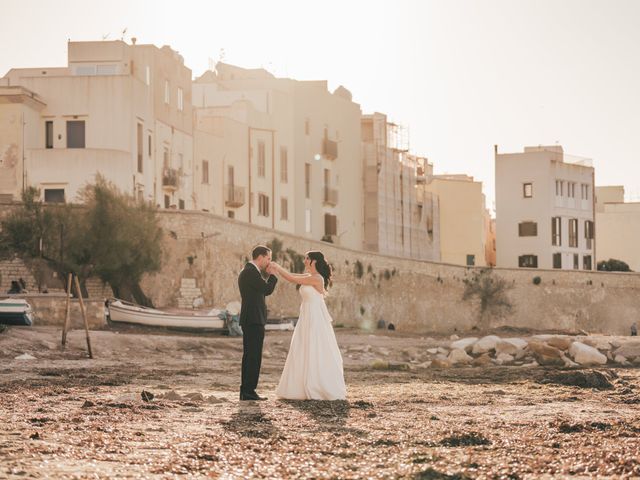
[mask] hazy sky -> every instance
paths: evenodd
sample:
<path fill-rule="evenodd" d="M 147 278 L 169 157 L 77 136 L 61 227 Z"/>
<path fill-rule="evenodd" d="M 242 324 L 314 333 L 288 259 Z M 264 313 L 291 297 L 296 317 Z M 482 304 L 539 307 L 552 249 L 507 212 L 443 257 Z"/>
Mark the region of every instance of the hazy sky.
<path fill-rule="evenodd" d="M 412 151 L 429 157 L 438 173 L 467 173 L 484 182 L 490 207 L 494 194 L 493 144 L 498 144 L 501 152 L 521 151 L 524 145 L 562 144 L 566 153 L 592 158 L 596 169 L 596 185 L 624 184 L 628 197 L 640 200 L 640 0 L 446 0 L 332 1 L 238 1 L 218 2 L 113 0 L 98 2 L 92 0 L 72 1 L 2 0 L 0 24 L 0 76 L 11 67 L 65 66 L 67 40 L 115 39 L 137 37 L 139 43 L 167 44 L 180 52 L 196 77 L 209 67 L 209 59 L 218 60 L 224 48 L 224 61 L 241 66 L 267 68 L 275 74 L 300 79 L 327 79 L 332 89 L 341 84 L 350 89 L 365 113 L 378 111 L 409 127 Z"/>

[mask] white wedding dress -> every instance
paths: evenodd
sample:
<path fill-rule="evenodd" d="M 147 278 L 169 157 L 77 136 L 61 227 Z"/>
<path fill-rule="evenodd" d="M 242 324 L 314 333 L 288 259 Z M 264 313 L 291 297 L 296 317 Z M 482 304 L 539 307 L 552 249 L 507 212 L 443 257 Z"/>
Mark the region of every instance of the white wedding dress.
<path fill-rule="evenodd" d="M 332 326 L 332 319 L 327 309 L 323 296 L 317 289 L 310 285 L 302 285 L 299 291 L 302 298 L 299 318 L 292 337 L 290 347 L 276 394 L 279 398 L 301 400 L 309 399 L 320 400 L 337 400 L 346 398 L 346 389 L 343 373 L 343 364 L 341 355 Z"/>

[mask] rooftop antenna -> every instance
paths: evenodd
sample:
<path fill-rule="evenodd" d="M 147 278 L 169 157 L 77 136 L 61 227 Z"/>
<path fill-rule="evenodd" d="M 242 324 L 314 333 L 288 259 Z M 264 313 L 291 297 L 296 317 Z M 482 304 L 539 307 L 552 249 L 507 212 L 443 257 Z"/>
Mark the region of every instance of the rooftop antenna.
<path fill-rule="evenodd" d="M 109 37 L 110 33 L 108 33 L 103 35 L 102 34 L 102 39 L 103 41 L 107 39 Z"/>
<path fill-rule="evenodd" d="M 122 32 L 121 35 L 121 40 L 124 40 L 124 37 L 127 31 L 127 28 L 125 27 Z"/>

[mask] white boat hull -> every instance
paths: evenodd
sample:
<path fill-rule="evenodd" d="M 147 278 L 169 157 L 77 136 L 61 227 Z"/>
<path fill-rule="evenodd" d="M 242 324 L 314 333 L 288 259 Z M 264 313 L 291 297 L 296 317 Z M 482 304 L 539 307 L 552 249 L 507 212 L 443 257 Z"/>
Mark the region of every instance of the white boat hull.
<path fill-rule="evenodd" d="M 226 322 L 222 319 L 216 316 L 198 315 L 184 315 L 174 314 L 149 308 L 126 305 L 119 301 L 112 301 L 108 307 L 110 321 L 115 322 L 160 327 L 199 329 L 226 330 Z"/>

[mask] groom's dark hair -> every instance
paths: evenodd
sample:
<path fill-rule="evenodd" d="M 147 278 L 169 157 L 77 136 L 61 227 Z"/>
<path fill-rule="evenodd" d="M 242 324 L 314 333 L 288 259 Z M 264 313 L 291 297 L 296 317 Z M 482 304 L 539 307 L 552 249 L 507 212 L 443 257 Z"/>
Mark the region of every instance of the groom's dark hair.
<path fill-rule="evenodd" d="M 270 251 L 271 253 L 271 249 L 263 245 L 257 245 L 252 251 L 252 259 L 255 260 L 260 256 L 262 256 L 267 255 Z"/>

